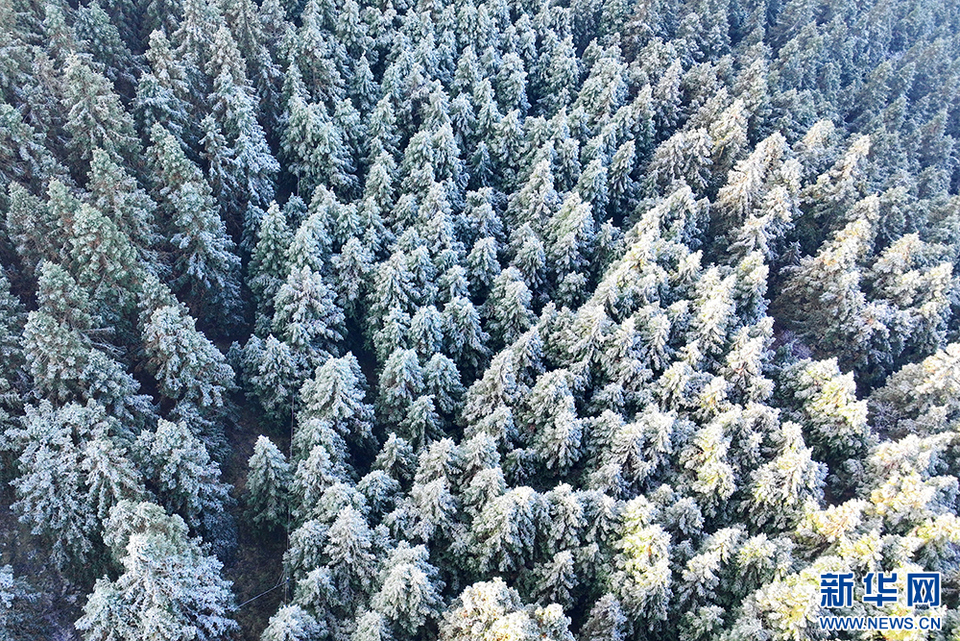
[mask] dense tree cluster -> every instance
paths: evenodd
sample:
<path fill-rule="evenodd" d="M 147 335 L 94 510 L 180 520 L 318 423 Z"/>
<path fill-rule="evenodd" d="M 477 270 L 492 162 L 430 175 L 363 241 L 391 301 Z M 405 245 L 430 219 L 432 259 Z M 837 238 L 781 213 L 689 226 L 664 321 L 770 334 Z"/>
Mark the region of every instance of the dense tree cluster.
<path fill-rule="evenodd" d="M 942 629 L 926 638 L 956 638 L 960 565 L 960 158 L 960 5 L 951 0 L 177 0 L 8 0 L 0 4 L 0 471 L 16 550 L 0 559 L 0 637 L 129 641 L 259 639 L 263 641 L 565 641 L 819 639 L 819 573 L 919 569 L 943 573 Z M 239 625 L 233 571 L 240 530 L 285 550 L 262 574 L 283 577 L 280 608 L 246 630 Z"/>

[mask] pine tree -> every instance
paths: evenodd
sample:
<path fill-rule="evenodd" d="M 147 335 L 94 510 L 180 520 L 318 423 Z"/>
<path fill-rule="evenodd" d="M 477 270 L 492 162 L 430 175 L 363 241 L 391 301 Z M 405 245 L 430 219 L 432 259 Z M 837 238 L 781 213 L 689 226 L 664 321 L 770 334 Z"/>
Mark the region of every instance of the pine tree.
<path fill-rule="evenodd" d="M 198 72 L 195 64 L 187 64 L 176 56 L 166 34 L 173 29 L 152 31 L 149 38 L 149 47 L 144 55 L 150 64 L 150 69 L 141 76 L 138 83 L 134 107 L 138 122 L 142 132 L 150 132 L 155 124 L 161 124 L 183 143 L 193 145 L 200 137 L 196 122 L 192 122 L 194 111 L 191 101 L 191 82 Z M 178 12 L 172 11 L 161 15 L 166 19 L 173 17 Z"/>
<path fill-rule="evenodd" d="M 21 578 L 15 576 L 10 565 L 0 566 L 0 615 L 0 634 L 12 641 L 20 641 L 32 638 L 36 635 L 46 633 L 45 626 L 34 619 L 31 612 L 31 604 L 38 600 L 39 594 L 33 591 L 28 583 Z"/>
<path fill-rule="evenodd" d="M 280 168 L 270 149 L 263 129 L 257 119 L 257 107 L 252 90 L 247 81 L 245 63 L 227 26 L 221 26 L 214 36 L 214 55 L 207 63 L 206 72 L 214 78 L 213 91 L 209 99 L 212 113 L 222 127 L 226 142 L 230 149 L 233 162 L 229 169 L 227 192 L 222 195 L 228 217 L 236 218 L 244 215 L 245 210 L 252 207 L 266 208 L 274 197 L 273 178 Z"/>
<path fill-rule="evenodd" d="M 739 224 L 750 213 L 764 193 L 763 188 L 767 176 L 778 168 L 787 143 L 781 134 L 775 133 L 757 145 L 748 158 L 738 163 L 727 179 L 727 184 L 718 192 L 718 204 L 724 211 L 725 216 L 732 220 L 734 225 Z"/>
<path fill-rule="evenodd" d="M 364 517 L 354 507 L 346 506 L 339 514 L 330 527 L 324 553 L 330 560 L 329 566 L 334 576 L 334 580 L 347 604 L 354 603 L 368 592 L 372 584 L 375 558 L 372 552 L 372 534 Z"/>
<path fill-rule="evenodd" d="M 460 365 L 463 371 L 478 371 L 488 352 L 486 344 L 489 337 L 482 328 L 479 314 L 471 301 L 463 296 L 457 296 L 447 303 L 443 310 L 445 324 L 446 344 L 446 350 Z"/>
<path fill-rule="evenodd" d="M 869 399 L 870 407 L 878 427 L 890 429 L 897 435 L 915 432 L 922 434 L 939 432 L 950 425 L 960 409 L 955 402 L 960 360 L 960 349 L 956 343 L 952 343 L 920 362 L 906 365 L 889 377 L 884 386 L 876 390 Z"/>
<path fill-rule="evenodd" d="M 330 358 L 316 370 L 314 377 L 306 381 L 300 391 L 302 405 L 301 416 L 328 422 L 344 438 L 350 439 L 353 443 L 365 441 L 372 436 L 373 407 L 364 401 L 366 394 L 366 380 L 357 359 L 351 352 L 340 358 Z"/>
<path fill-rule="evenodd" d="M 646 524 L 643 514 L 645 498 L 639 497 L 624 505 L 622 533 L 615 546 L 618 551 L 614 560 L 615 568 L 608 580 L 609 587 L 622 605 L 625 614 L 633 621 L 635 628 L 654 628 L 667 617 L 667 607 L 672 591 L 672 576 L 669 566 L 670 537 L 658 523 Z"/>
<path fill-rule="evenodd" d="M 438 619 L 442 602 L 440 594 L 444 585 L 438 578 L 438 570 L 428 562 L 428 549 L 424 546 L 411 547 L 402 541 L 390 554 L 381 573 L 380 588 L 371 601 L 372 606 L 407 634 L 414 635 L 430 619 Z"/>
<path fill-rule="evenodd" d="M 106 316 L 115 316 L 125 309 L 133 308 L 134 301 L 133 293 L 136 289 L 141 272 L 137 251 L 127 235 L 111 220 L 89 205 L 82 205 L 64 226 L 69 236 L 67 264 L 76 276 L 78 283 L 91 293 L 91 298 L 109 311 Z"/>
<path fill-rule="evenodd" d="M 568 35 L 564 39 L 554 38 L 551 49 L 548 54 L 548 61 L 543 72 L 544 89 L 539 102 L 545 114 L 552 115 L 562 108 L 569 106 L 573 100 L 579 84 L 580 72 L 580 64 L 573 41 L 572 37 Z"/>
<path fill-rule="evenodd" d="M 225 402 L 224 393 L 234 388 L 234 374 L 224 357 L 210 341 L 196 328 L 194 319 L 181 307 L 167 305 L 159 308 L 148 315 L 143 330 L 143 346 L 148 358 L 148 366 L 159 382 L 161 393 L 168 398 L 182 403 L 184 408 L 194 405 L 201 413 L 218 412 Z"/>
<path fill-rule="evenodd" d="M 270 206 L 261 221 L 257 233 L 257 238 L 248 268 L 248 284 L 257 298 L 258 327 L 263 323 L 259 320 L 272 318 L 272 303 L 286 276 L 286 255 L 293 236 L 287 218 L 275 201 Z"/>
<path fill-rule="evenodd" d="M 37 298 L 40 307 L 28 315 L 23 331 L 24 353 L 27 367 L 40 394 L 49 399 L 60 402 L 96 400 L 127 425 L 141 425 L 155 417 L 150 397 L 137 394 L 140 385 L 113 356 L 114 348 L 102 342 L 103 333 L 102 319 L 94 314 L 90 298 L 63 268 L 45 262 L 40 265 Z"/>
<path fill-rule="evenodd" d="M 264 341 L 255 336 L 251 337 L 243 349 L 244 375 L 247 384 L 271 419 L 281 423 L 290 418 L 292 405 L 305 374 L 304 364 L 300 362 L 288 344 L 271 335 Z"/>
<path fill-rule="evenodd" d="M 158 124 L 151 129 L 152 143 L 151 152 L 158 176 L 158 192 L 162 210 L 168 218 L 172 234 L 169 243 L 178 250 L 174 265 L 175 287 L 183 292 L 192 307 L 202 318 L 215 311 L 225 313 L 228 319 L 235 312 L 239 303 L 239 261 L 207 182 L 197 167 L 188 159 L 177 139 Z"/>
<path fill-rule="evenodd" d="M 74 28 L 77 38 L 85 44 L 85 49 L 91 53 L 96 61 L 104 66 L 104 74 L 116 84 L 127 87 L 131 86 L 134 80 L 132 71 L 136 66 L 132 53 L 121 35 L 120 29 L 111 20 L 111 16 L 95 1 L 77 11 Z M 123 8 L 118 7 L 117 22 L 123 25 Z M 107 7 L 114 11 L 114 7 Z M 129 34 L 131 41 L 133 34 Z"/>
<path fill-rule="evenodd" d="M 595 235 L 592 209 L 589 203 L 582 200 L 578 192 L 571 192 L 560 208 L 548 222 L 545 231 L 547 256 L 555 271 L 561 275 L 573 271 L 581 271 L 588 265 L 592 252 Z"/>
<path fill-rule="evenodd" d="M 531 291 L 516 268 L 509 268 L 498 274 L 486 304 L 490 318 L 490 327 L 501 339 L 505 343 L 509 344 L 532 325 L 534 319 L 534 315 L 531 309 L 532 299 Z"/>
<path fill-rule="evenodd" d="M 83 453 L 75 440 L 88 436 L 85 429 L 89 427 L 80 406 L 67 406 L 62 410 L 56 410 L 46 401 L 35 407 L 27 407 L 22 430 L 8 430 L 6 437 L 16 444 L 21 453 L 18 460 L 20 476 L 12 482 L 18 498 L 12 507 L 22 523 L 29 525 L 32 534 L 44 537 L 49 543 L 52 562 L 62 571 L 81 576 L 97 547 L 98 537 L 97 505 L 88 496 L 82 465 Z"/>
<path fill-rule="evenodd" d="M 350 637 L 351 641 L 393 641 L 394 638 L 391 633 L 388 622 L 383 615 L 375 610 L 358 614 L 355 632 Z"/>
<path fill-rule="evenodd" d="M 785 378 L 791 382 L 792 392 L 800 403 L 809 441 L 813 445 L 816 459 L 829 461 L 850 458 L 862 458 L 870 440 L 870 429 L 867 422 L 867 402 L 856 400 L 856 386 L 852 373 L 842 375 L 834 359 L 827 361 L 803 361 L 794 366 Z"/>
<path fill-rule="evenodd" d="M 39 131 L 28 123 L 20 112 L 9 104 L 1 103 L 0 108 L 0 139 L 3 143 L 3 151 L 0 151 L 0 177 L 11 187 L 18 183 L 28 185 L 34 189 L 39 189 L 41 179 L 55 177 L 65 178 L 67 170 L 59 163 L 45 146 L 46 138 L 45 132 Z"/>
<path fill-rule="evenodd" d="M 428 305 L 419 308 L 411 319 L 408 336 L 412 346 L 422 359 L 427 359 L 441 349 L 443 340 L 443 328 L 441 315 L 434 305 Z"/>
<path fill-rule="evenodd" d="M 98 520 L 105 522 L 111 508 L 122 500 L 142 500 L 147 495 L 142 475 L 128 455 L 126 448 L 116 442 L 123 431 L 110 420 L 105 420 L 105 410 L 89 402 L 85 409 L 99 412 L 98 422 L 92 430 L 92 438 L 84 444 L 82 466 L 87 475 L 85 480 L 91 504 L 96 506 Z"/>
<path fill-rule="evenodd" d="M 212 57 L 214 44 L 213 37 L 223 19 L 216 6 L 202 0 L 181 0 L 182 12 L 182 19 L 172 34 L 173 40 L 178 45 L 176 52 L 179 58 L 199 66 L 204 61 Z M 198 78 L 194 80 L 199 84 L 202 80 Z"/>
<path fill-rule="evenodd" d="M 445 414 L 454 414 L 462 404 L 462 398 L 465 390 L 461 382 L 461 377 L 456 365 L 451 359 L 443 354 L 437 353 L 432 356 L 423 367 L 424 382 L 426 391 L 433 396 L 438 409 Z"/>
<path fill-rule="evenodd" d="M 807 501 L 819 502 L 827 466 L 812 459 L 812 451 L 805 445 L 800 426 L 794 423 L 786 422 L 780 425 L 781 432 L 778 436 L 778 453 L 776 458 L 753 472 L 751 490 L 753 502 L 752 519 L 759 524 L 770 522 L 776 527 L 782 527 L 797 517 Z"/>
<path fill-rule="evenodd" d="M 500 63 L 500 69 L 496 79 L 496 93 L 502 112 L 509 112 L 514 109 L 518 109 L 522 115 L 530 108 L 526 93 L 527 75 L 522 59 L 516 54 L 511 52 L 504 56 Z"/>
<path fill-rule="evenodd" d="M 308 456 L 302 457 L 296 468 L 293 484 L 293 513 L 297 520 L 301 522 L 305 519 L 316 517 L 319 502 L 326 490 L 340 483 L 348 477 L 347 467 L 334 458 L 326 442 L 320 441 L 307 451 Z"/>
<path fill-rule="evenodd" d="M 397 496 L 401 489 L 400 483 L 384 471 L 375 469 L 363 477 L 357 484 L 357 488 L 363 495 L 370 510 L 371 517 L 386 515 L 395 505 Z"/>
<path fill-rule="evenodd" d="M 298 605 L 283 605 L 271 618 L 261 637 L 262 641 L 308 641 L 319 637 L 326 631 L 316 619 Z"/>
<path fill-rule="evenodd" d="M 374 269 L 374 261 L 372 253 L 365 242 L 354 237 L 349 239 L 343 246 L 339 254 L 335 254 L 331 259 L 331 266 L 335 276 L 335 288 L 337 292 L 337 304 L 349 318 L 359 316 L 361 299 L 368 294 Z"/>
<path fill-rule="evenodd" d="M 260 435 L 254 447 L 254 452 L 248 462 L 247 490 L 249 494 L 247 506 L 255 524 L 265 524 L 271 526 L 284 525 L 287 517 L 287 496 L 291 480 L 290 467 L 282 453 L 267 437 Z"/>
<path fill-rule="evenodd" d="M 537 527 L 543 516 L 544 505 L 542 497 L 529 487 L 519 487 L 511 490 L 487 504 L 474 521 L 471 534 L 476 543 L 473 553 L 477 567 L 482 571 L 494 570 L 502 572 L 512 572 L 523 566 L 533 555 L 535 550 Z"/>
<path fill-rule="evenodd" d="M 71 136 L 70 145 L 72 151 L 83 167 L 87 167 L 94 149 L 102 149 L 114 163 L 124 164 L 132 161 L 140 151 L 132 119 L 124 109 L 119 98 L 114 92 L 109 80 L 92 69 L 75 53 L 67 56 L 64 72 L 64 88 L 62 100 L 62 107 L 67 116 L 65 127 Z"/>
<path fill-rule="evenodd" d="M 212 641 L 231 633 L 239 627 L 229 616 L 232 605 L 231 584 L 220 576 L 222 565 L 215 557 L 205 555 L 197 539 L 189 538 L 187 526 L 179 516 L 167 516 L 160 507 L 153 504 L 123 501 L 113 508 L 105 529 L 109 534 L 107 541 L 123 572 L 114 582 L 105 577 L 98 580 L 84 607 L 84 614 L 75 624 L 86 641 L 117 639 L 125 641 L 194 638 L 203 641 Z"/>
<path fill-rule="evenodd" d="M 155 258 L 154 250 L 159 242 L 159 236 L 156 226 L 155 216 L 156 204 L 145 191 L 139 188 L 136 180 L 120 165 L 111 160 L 108 154 L 99 148 L 92 151 L 91 169 L 87 187 L 92 197 L 91 202 L 94 208 L 109 218 L 137 247 L 139 256 L 146 265 L 151 266 Z"/>
<path fill-rule="evenodd" d="M 616 111 L 623 103 L 626 97 L 626 84 L 623 78 L 625 67 L 619 60 L 619 52 L 615 52 L 616 55 L 604 55 L 594 63 L 587 78 L 581 88 L 573 107 L 582 107 L 592 124 L 604 124 Z"/>
<path fill-rule="evenodd" d="M 224 16 L 242 55 L 247 64 L 247 75 L 256 91 L 260 107 L 264 114 L 265 124 L 269 130 L 276 124 L 279 108 L 279 87 L 282 75 L 274 59 L 272 48 L 277 46 L 278 42 L 270 40 L 278 35 L 275 30 L 279 25 L 274 24 L 270 4 L 276 7 L 276 3 L 268 3 L 267 7 L 260 8 L 249 0 L 238 0 L 224 3 L 223 10 Z"/>
<path fill-rule="evenodd" d="M 333 293 L 320 275 L 314 272 L 308 267 L 292 269 L 286 280 L 277 292 L 274 302 L 273 330 L 287 342 L 295 353 L 311 366 L 315 366 L 331 355 L 335 355 L 337 351 L 336 345 L 342 338 L 344 315 L 335 302 Z"/>
<path fill-rule="evenodd" d="M 563 615 L 562 608 L 555 603 L 546 607 L 524 606 L 516 590 L 509 588 L 502 578 L 497 577 L 491 581 L 475 583 L 464 590 L 451 610 L 446 615 L 440 627 L 440 639 L 444 641 L 465 641 L 469 639 L 482 639 L 486 641 L 498 638 L 509 638 L 527 641 L 542 639 L 553 641 L 573 641 L 573 635 L 568 631 L 569 619 Z"/>
<path fill-rule="evenodd" d="M 334 187 L 337 192 L 347 194 L 354 188 L 353 162 L 341 131 L 333 124 L 322 104 L 308 102 L 297 88 L 288 101 L 286 111 L 288 118 L 282 144 L 282 148 L 293 173 L 303 182 L 301 189 L 307 192 L 322 182 Z"/>
<path fill-rule="evenodd" d="M 397 348 L 390 356 L 385 364 L 379 380 L 380 395 L 378 399 L 378 408 L 385 421 L 392 423 L 398 423 L 403 418 L 414 399 L 419 396 L 423 388 L 423 381 L 422 370 L 416 352 L 410 349 L 405 350 Z"/>
<path fill-rule="evenodd" d="M 572 593 L 577 586 L 578 580 L 575 572 L 574 559 L 571 551 L 565 550 L 554 555 L 553 558 L 537 566 L 534 571 L 535 581 L 534 593 L 540 602 L 553 602 L 569 608 L 573 601 Z"/>
<path fill-rule="evenodd" d="M 581 632 L 582 638 L 588 641 L 625 641 L 629 636 L 631 628 L 631 623 L 624 614 L 616 597 L 608 593 L 598 599 L 591 609 L 589 617 Z"/>
<path fill-rule="evenodd" d="M 20 259 L 28 270 L 36 270 L 41 260 L 56 260 L 59 253 L 59 247 L 56 242 L 62 235 L 59 229 L 59 222 L 43 202 L 18 183 L 10 183 L 8 191 L 9 207 L 6 216 L 6 223 L 9 235 Z"/>
<path fill-rule="evenodd" d="M 838 351 L 844 365 L 852 365 L 866 369 L 872 364 L 889 357 L 890 326 L 894 322 L 888 306 L 876 303 L 868 303 L 860 285 L 862 276 L 859 263 L 869 251 L 872 239 L 871 211 L 868 207 L 865 218 L 848 224 L 821 247 L 816 256 L 805 257 L 793 271 L 777 302 L 793 320 L 793 326 L 806 335 L 817 335 L 821 345 Z M 801 307 L 815 312 L 799 313 Z"/>
<path fill-rule="evenodd" d="M 138 439 L 138 446 L 143 453 L 147 475 L 155 486 L 161 501 L 167 509 L 180 515 L 193 529 L 202 528 L 206 534 L 216 533 L 216 524 L 231 501 L 228 492 L 229 486 L 220 481 L 221 472 L 218 464 L 211 459 L 206 447 L 201 440 L 194 436 L 184 422 L 175 423 L 161 419 L 155 432 L 143 431 Z"/>
<path fill-rule="evenodd" d="M 405 481 L 412 478 L 416 461 L 413 449 L 407 441 L 391 432 L 374 461 L 374 468 L 383 470 L 399 481 Z"/>

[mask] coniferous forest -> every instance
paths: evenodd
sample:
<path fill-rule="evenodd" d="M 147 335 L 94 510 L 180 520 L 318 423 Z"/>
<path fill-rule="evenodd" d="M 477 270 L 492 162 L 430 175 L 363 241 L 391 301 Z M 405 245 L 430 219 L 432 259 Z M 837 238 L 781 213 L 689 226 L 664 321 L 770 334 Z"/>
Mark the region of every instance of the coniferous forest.
<path fill-rule="evenodd" d="M 0 638 L 4 641 L 796 641 L 833 638 L 960 639 L 960 287 L 960 3 L 943 0 L 0 0 Z M 872 606 L 860 598 L 863 576 L 893 570 L 942 573 L 942 630 L 834 634 L 819 628 L 822 573 L 853 573 L 858 585 L 851 614 L 910 614 L 901 602 Z"/>

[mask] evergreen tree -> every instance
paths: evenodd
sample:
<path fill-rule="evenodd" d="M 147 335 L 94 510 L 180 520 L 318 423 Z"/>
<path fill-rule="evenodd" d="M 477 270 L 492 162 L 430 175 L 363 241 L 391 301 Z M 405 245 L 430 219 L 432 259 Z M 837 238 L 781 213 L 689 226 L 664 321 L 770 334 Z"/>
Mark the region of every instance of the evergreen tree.
<path fill-rule="evenodd" d="M 218 464 L 210 459 L 206 446 L 192 433 L 184 422 L 175 423 L 161 419 L 155 432 L 144 431 L 138 439 L 138 446 L 143 453 L 146 471 L 165 507 L 181 516 L 194 529 L 202 527 L 205 534 L 216 533 L 216 525 L 231 500 L 228 493 L 229 486 L 220 481 L 221 472 Z"/>
<path fill-rule="evenodd" d="M 327 422 L 345 438 L 349 438 L 354 443 L 365 441 L 372 436 L 372 428 L 373 408 L 365 402 L 366 391 L 366 380 L 357 359 L 351 352 L 340 358 L 329 358 L 324 364 L 317 368 L 314 378 L 306 381 L 300 391 L 303 407 L 300 415 Z"/>
<path fill-rule="evenodd" d="M 97 505 L 91 502 L 85 487 L 82 465 L 83 453 L 76 443 L 77 438 L 87 436 L 86 430 L 89 426 L 77 412 L 83 410 L 78 406 L 68 406 L 59 412 L 45 401 L 38 407 L 27 407 L 22 430 L 8 430 L 7 438 L 16 443 L 21 451 L 18 461 L 20 476 L 12 482 L 18 499 L 12 506 L 22 522 L 29 525 L 32 534 L 42 536 L 49 541 L 52 562 L 62 571 L 83 574 L 85 565 L 91 558 L 96 548 L 98 537 Z"/>
<path fill-rule="evenodd" d="M 500 273 L 495 282 L 487 302 L 491 319 L 490 326 L 501 338 L 503 342 L 510 343 L 531 326 L 534 318 L 531 308 L 532 295 L 521 274 L 516 268 L 509 268 Z"/>
<path fill-rule="evenodd" d="M 233 162 L 226 167 L 227 174 L 221 182 L 221 201 L 229 218 L 242 217 L 248 208 L 266 208 L 274 197 L 273 177 L 280 168 L 270 149 L 263 129 L 257 119 L 257 107 L 252 90 L 247 81 L 245 62 L 228 28 L 224 25 L 217 30 L 213 42 L 213 54 L 207 62 L 206 71 L 213 79 L 213 91 L 209 99 L 212 113 L 221 127 Z"/>
<path fill-rule="evenodd" d="M 124 570 L 114 582 L 106 576 L 98 580 L 84 607 L 84 614 L 75 624 L 86 641 L 113 639 L 148 639 L 193 638 L 211 641 L 231 632 L 239 627 L 229 616 L 232 607 L 231 584 L 220 576 L 222 565 L 215 557 L 205 555 L 198 540 L 189 538 L 186 525 L 180 517 L 167 515 L 155 504 L 123 501 L 113 508 L 105 529 L 109 534 L 107 542 L 115 559 Z"/>
<path fill-rule="evenodd" d="M 290 467 L 282 453 L 267 437 L 260 435 L 254 447 L 254 452 L 248 462 L 247 490 L 249 497 L 247 502 L 254 524 L 284 525 L 287 517 L 287 495 L 290 483 Z"/>
<path fill-rule="evenodd" d="M 19 257 L 28 271 L 36 270 L 42 260 L 57 261 L 60 251 L 58 241 L 62 236 L 57 218 L 43 202 L 18 183 L 10 183 L 8 191 L 9 207 L 6 214 L 6 223 L 9 235 Z"/>
<path fill-rule="evenodd" d="M 139 152 L 139 144 L 136 138 L 133 120 L 123 108 L 119 98 L 114 92 L 109 80 L 92 69 L 76 53 L 67 56 L 64 72 L 62 106 L 66 115 L 65 128 L 71 134 L 70 148 L 83 167 L 87 167 L 94 149 L 100 148 L 116 163 L 130 162 Z"/>
<path fill-rule="evenodd" d="M 156 204 L 145 191 L 138 187 L 137 182 L 123 167 L 112 161 L 107 153 L 100 149 L 94 149 L 92 153 L 91 168 L 87 188 L 92 196 L 91 203 L 94 208 L 109 218 L 136 246 L 140 257 L 149 268 L 155 259 L 154 250 L 159 242 L 159 236 L 156 226 L 155 216 Z"/>
<path fill-rule="evenodd" d="M 154 410 L 149 397 L 137 394 L 140 384 L 111 356 L 115 349 L 101 341 L 105 331 L 100 318 L 93 313 L 93 306 L 89 298 L 72 277 L 61 267 L 45 262 L 39 266 L 40 276 L 37 295 L 39 308 L 28 315 L 23 331 L 24 352 L 27 368 L 39 393 L 44 397 L 59 402 L 96 400 L 110 410 L 115 416 L 131 426 L 143 424 L 154 416 Z"/>
<path fill-rule="evenodd" d="M 111 425 L 112 421 L 104 420 L 105 416 L 103 409 L 91 403 L 85 409 L 99 412 L 98 421 L 91 431 L 91 438 L 84 444 L 82 466 L 87 475 L 85 479 L 90 502 L 97 509 L 97 517 L 101 523 L 105 522 L 111 509 L 122 500 L 142 500 L 146 495 L 145 485 L 140 471 L 134 464 L 124 446 L 117 443 L 117 438 L 122 432 L 121 428 Z"/>
<path fill-rule="evenodd" d="M 161 393 L 168 398 L 181 403 L 180 410 L 185 417 L 197 411 L 203 414 L 220 411 L 225 402 L 224 393 L 234 388 L 234 374 L 224 357 L 210 341 L 196 328 L 194 319 L 181 307 L 168 305 L 158 308 L 149 315 L 143 328 L 143 346 L 148 358 L 148 366 L 158 380 Z"/>
<path fill-rule="evenodd" d="M 171 230 L 170 243 L 178 251 L 174 266 L 175 286 L 185 294 L 192 308 L 203 316 L 216 309 L 230 317 L 236 311 L 239 300 L 238 274 L 240 263 L 212 195 L 209 184 L 196 166 L 188 159 L 177 139 L 158 124 L 151 129 L 152 142 L 151 153 L 158 175 L 157 190 L 162 209 L 168 218 Z"/>
<path fill-rule="evenodd" d="M 194 108 L 191 104 L 191 82 L 197 73 L 196 64 L 186 63 L 175 55 L 167 34 L 173 29 L 159 29 L 151 32 L 145 56 L 151 66 L 141 77 L 138 83 L 134 107 L 138 122 L 143 132 L 150 132 L 154 124 L 160 124 L 184 143 L 193 144 L 199 140 L 199 129 L 192 119 Z M 176 11 L 160 14 L 165 19 L 175 17 Z M 157 7 L 163 13 L 164 7 Z"/>
<path fill-rule="evenodd" d="M 440 639 L 447 641 L 464 641 L 468 639 L 481 639 L 485 641 L 503 637 L 531 641 L 535 639 L 548 639 L 552 641 L 572 641 L 573 637 L 568 629 L 569 619 L 563 615 L 559 605 L 553 604 L 546 607 L 523 606 L 518 593 L 507 585 L 501 578 L 497 577 L 493 581 L 475 583 L 464 590 L 454 607 L 448 612 L 440 629 Z"/>
<path fill-rule="evenodd" d="M 290 417 L 294 400 L 297 396 L 298 388 L 305 374 L 304 367 L 288 344 L 271 335 L 264 341 L 255 336 L 251 337 L 243 349 L 244 375 L 247 384 L 269 417 L 278 422 L 284 422 Z"/>
<path fill-rule="evenodd" d="M 274 304 L 273 330 L 287 342 L 293 351 L 309 365 L 316 365 L 337 351 L 335 345 L 342 339 L 343 313 L 336 305 L 333 294 L 321 276 L 307 267 L 292 269 L 286 280 L 276 293 Z"/>
<path fill-rule="evenodd" d="M 475 520 L 472 527 L 472 536 L 477 543 L 473 551 L 477 566 L 482 571 L 493 569 L 502 572 L 515 571 L 526 563 L 533 555 L 535 548 L 537 525 L 543 517 L 543 498 L 526 486 L 513 489 L 487 504 Z"/>
<path fill-rule="evenodd" d="M 428 563 L 428 549 L 424 546 L 411 547 L 405 543 L 401 543 L 389 556 L 381 573 L 381 586 L 371 601 L 373 607 L 407 634 L 414 635 L 430 619 L 439 618 L 441 602 L 440 593 L 444 585 L 439 581 L 437 569 Z"/>
<path fill-rule="evenodd" d="M 257 299 L 258 328 L 268 319 L 272 318 L 271 310 L 273 301 L 283 282 L 286 274 L 286 255 L 292 240 L 292 234 L 287 218 L 275 201 L 270 206 L 261 221 L 257 233 L 257 238 L 248 268 L 248 284 Z"/>
<path fill-rule="evenodd" d="M 306 641 L 317 638 L 325 631 L 315 618 L 298 605 L 287 605 L 281 607 L 270 619 L 269 623 L 261 636 L 262 641 Z"/>
<path fill-rule="evenodd" d="M 357 618 L 356 629 L 351 637 L 351 641 L 392 641 L 394 638 L 391 633 L 387 622 L 384 616 L 375 610 L 361 614 Z"/>
<path fill-rule="evenodd" d="M 12 641 L 19 641 L 31 638 L 35 635 L 45 633 L 44 626 L 31 618 L 30 604 L 38 600 L 38 596 L 23 579 L 14 576 L 11 565 L 0 566 L 0 608 L 0 634 Z"/>
<path fill-rule="evenodd" d="M 380 396 L 378 403 L 379 410 L 386 421 L 395 423 L 400 421 L 415 398 L 419 396 L 423 388 L 423 379 L 422 370 L 416 352 L 412 350 L 405 350 L 397 348 L 389 357 L 380 376 Z"/>
<path fill-rule="evenodd" d="M 372 584 L 375 558 L 371 550 L 373 544 L 370 529 L 364 517 L 353 507 L 348 506 L 343 508 L 330 527 L 324 553 L 330 560 L 329 564 L 335 583 L 347 605 L 355 602 L 368 593 Z"/>

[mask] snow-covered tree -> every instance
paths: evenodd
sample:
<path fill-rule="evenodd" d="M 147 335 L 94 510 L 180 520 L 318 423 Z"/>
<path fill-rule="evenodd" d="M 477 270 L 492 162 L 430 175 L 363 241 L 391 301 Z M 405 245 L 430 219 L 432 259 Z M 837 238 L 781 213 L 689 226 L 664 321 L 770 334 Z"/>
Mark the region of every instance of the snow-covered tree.
<path fill-rule="evenodd" d="M 75 624 L 86 641 L 102 641 L 116 639 L 127 641 L 193 638 L 206 641 L 222 638 L 239 627 L 230 617 L 233 604 L 230 582 L 221 577 L 222 565 L 215 557 L 205 554 L 198 539 L 189 538 L 187 526 L 179 516 L 168 516 L 157 504 L 123 501 L 112 509 L 106 527 L 108 544 L 122 572 L 115 581 L 105 577 L 98 579 L 84 606 L 84 614 Z"/>
<path fill-rule="evenodd" d="M 260 435 L 254 446 L 254 451 L 248 462 L 248 471 L 246 488 L 248 493 L 247 506 L 254 523 L 272 525 L 285 525 L 287 516 L 287 498 L 290 488 L 291 478 L 290 467 L 283 454 L 269 438 Z"/>

